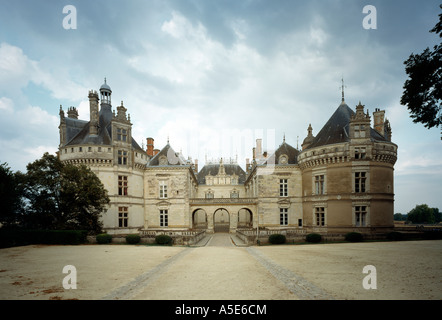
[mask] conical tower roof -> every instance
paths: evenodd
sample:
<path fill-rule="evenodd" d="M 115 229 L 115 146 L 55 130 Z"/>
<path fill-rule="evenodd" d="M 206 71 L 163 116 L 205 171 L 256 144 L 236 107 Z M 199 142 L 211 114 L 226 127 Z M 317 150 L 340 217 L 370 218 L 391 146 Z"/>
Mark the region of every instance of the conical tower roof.
<path fill-rule="evenodd" d="M 315 137 L 312 142 L 307 148 L 308 149 L 320 146 L 329 144 L 340 143 L 349 141 L 349 123 L 352 115 L 356 114 L 343 100 L 339 106 L 327 122 Z"/>

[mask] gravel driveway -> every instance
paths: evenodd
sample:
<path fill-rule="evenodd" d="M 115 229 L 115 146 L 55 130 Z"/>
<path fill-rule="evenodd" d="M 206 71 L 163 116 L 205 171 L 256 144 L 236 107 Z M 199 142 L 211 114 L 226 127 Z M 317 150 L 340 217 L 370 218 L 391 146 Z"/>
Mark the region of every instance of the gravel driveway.
<path fill-rule="evenodd" d="M 236 246 L 228 234 L 216 234 L 205 239 L 201 247 L 171 247 L 132 245 L 30 246 L 0 249 L 0 299 L 144 299 L 176 300 L 183 299 L 201 300 L 222 299 L 234 300 L 303 299 L 442 299 L 442 241 L 373 242 L 355 243 L 240 247 Z M 76 270 L 76 289 L 64 289 L 62 280 L 71 274 L 62 272 L 65 265 L 73 265 Z M 363 282 L 365 277 L 375 275 L 377 289 L 364 289 Z M 364 274 L 363 267 L 372 264 L 376 269 L 376 273 Z"/>

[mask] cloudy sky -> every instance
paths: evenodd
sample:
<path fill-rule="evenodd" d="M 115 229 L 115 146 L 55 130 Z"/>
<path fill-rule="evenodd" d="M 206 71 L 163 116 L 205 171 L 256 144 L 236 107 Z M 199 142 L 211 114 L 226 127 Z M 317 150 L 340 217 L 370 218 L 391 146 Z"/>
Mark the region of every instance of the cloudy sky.
<path fill-rule="evenodd" d="M 27 164 L 42 156 L 47 151 L 55 154 L 59 141 L 59 107 L 77 106 L 81 119 L 89 119 L 88 90 L 98 90 L 105 78 L 113 91 L 112 100 L 114 108 L 123 100 L 133 123 L 133 135 L 140 145 L 146 145 L 146 137 L 153 137 L 157 148 L 162 148 L 169 138 L 174 149 L 193 159 L 198 159 L 201 167 L 206 158 L 237 158 L 242 165 L 245 158 L 251 158 L 251 149 L 256 138 L 262 138 L 265 150 L 271 151 L 281 143 L 285 133 L 286 142 L 295 147 L 305 138 L 310 122 L 316 135 L 341 102 L 341 77 L 345 82 L 345 101 L 353 109 L 360 100 L 371 113 L 377 108 L 385 109 L 392 126 L 393 140 L 399 147 L 398 161 L 395 166 L 395 212 L 407 213 L 417 204 L 424 203 L 442 209 L 442 154 L 440 129 L 428 129 L 413 123 L 406 108 L 399 103 L 406 77 L 403 63 L 411 53 L 419 53 L 437 43 L 438 37 L 428 31 L 438 22 L 439 1 L 348 0 L 336 1 L 204 0 L 86 1 L 64 0 L 42 1 L 2 1 L 0 7 L 0 162 L 7 162 L 12 169 L 24 171 Z M 368 20 L 369 13 L 362 13 L 366 4 L 376 8 L 376 19 Z M 76 10 L 76 17 L 72 11 L 63 13 L 63 8 L 71 4 Z M 376 21 L 376 29 L 365 29 L 363 19 L 372 25 Z M 69 24 L 77 29 L 65 29 Z"/>

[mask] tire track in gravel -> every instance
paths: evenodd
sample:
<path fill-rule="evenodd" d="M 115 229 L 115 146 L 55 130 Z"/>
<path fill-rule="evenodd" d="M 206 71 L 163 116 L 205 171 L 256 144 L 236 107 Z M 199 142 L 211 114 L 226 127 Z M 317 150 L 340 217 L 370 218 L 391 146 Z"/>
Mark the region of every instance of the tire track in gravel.
<path fill-rule="evenodd" d="M 275 278 L 279 280 L 294 294 L 301 300 L 333 300 L 333 297 L 320 288 L 316 286 L 302 277 L 288 270 L 277 264 L 270 259 L 266 257 L 257 249 L 252 247 L 245 248 L 249 253 L 252 256 L 266 268 Z"/>
<path fill-rule="evenodd" d="M 158 265 L 154 268 L 140 275 L 128 283 L 122 286 L 103 297 L 102 300 L 127 300 L 129 299 L 144 289 L 144 288 L 157 279 L 164 273 L 168 270 L 169 267 L 189 253 L 196 248 L 190 247 L 192 248 L 187 248 Z"/>

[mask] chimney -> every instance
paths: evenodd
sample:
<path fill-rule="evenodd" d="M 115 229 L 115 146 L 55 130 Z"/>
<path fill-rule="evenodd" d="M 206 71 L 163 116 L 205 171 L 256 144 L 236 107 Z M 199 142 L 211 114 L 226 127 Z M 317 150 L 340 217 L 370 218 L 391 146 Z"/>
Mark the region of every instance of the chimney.
<path fill-rule="evenodd" d="M 195 159 L 194 168 L 195 166 L 195 171 L 198 172 L 198 159 Z"/>
<path fill-rule="evenodd" d="M 149 157 L 153 157 L 154 155 L 154 139 L 149 137 L 148 139 L 147 137 L 147 148 L 146 152 Z"/>
<path fill-rule="evenodd" d="M 256 157 L 261 158 L 262 154 L 263 154 L 262 151 L 262 139 L 256 139 Z"/>
<path fill-rule="evenodd" d="M 98 133 L 98 125 L 99 121 L 98 108 L 98 102 L 99 100 L 97 91 L 91 90 L 88 95 L 90 106 L 90 131 L 89 131 L 91 135 L 97 135 Z"/>
<path fill-rule="evenodd" d="M 68 116 L 68 118 L 77 119 L 78 119 L 78 112 L 76 108 L 72 106 L 70 107 L 69 107 L 67 112 Z"/>
<path fill-rule="evenodd" d="M 246 158 L 246 172 L 250 171 L 249 170 L 250 162 L 249 163 L 250 159 L 248 158 Z"/>
<path fill-rule="evenodd" d="M 374 124 L 374 128 L 380 135 L 384 137 L 385 135 L 384 127 L 385 129 L 384 122 L 385 110 L 380 110 L 378 107 L 377 109 L 376 107 L 375 112 L 373 112 Z"/>
<path fill-rule="evenodd" d="M 161 151 L 158 149 L 154 149 L 153 152 L 153 156 L 155 156 Z"/>

